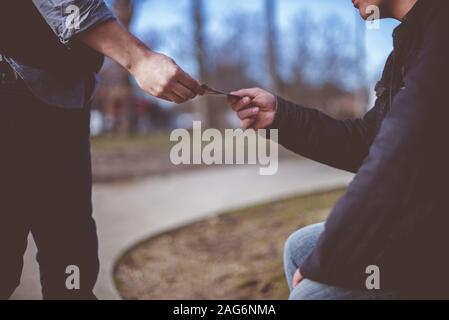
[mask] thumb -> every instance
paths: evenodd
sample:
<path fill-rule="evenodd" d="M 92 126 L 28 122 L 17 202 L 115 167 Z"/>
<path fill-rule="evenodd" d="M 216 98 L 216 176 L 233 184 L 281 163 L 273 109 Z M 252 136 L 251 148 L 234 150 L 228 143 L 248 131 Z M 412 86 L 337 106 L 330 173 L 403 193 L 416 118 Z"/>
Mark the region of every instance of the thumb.
<path fill-rule="evenodd" d="M 295 272 L 293 279 L 293 283 L 292 284 L 293 288 L 296 288 L 303 279 L 303 277 L 300 272 L 299 269 Z"/>
<path fill-rule="evenodd" d="M 253 99 L 259 95 L 260 91 L 260 89 L 256 88 L 253 88 L 249 89 L 242 89 L 237 91 L 231 92 L 231 95 L 234 95 L 242 97 L 248 97 L 252 99 Z"/>

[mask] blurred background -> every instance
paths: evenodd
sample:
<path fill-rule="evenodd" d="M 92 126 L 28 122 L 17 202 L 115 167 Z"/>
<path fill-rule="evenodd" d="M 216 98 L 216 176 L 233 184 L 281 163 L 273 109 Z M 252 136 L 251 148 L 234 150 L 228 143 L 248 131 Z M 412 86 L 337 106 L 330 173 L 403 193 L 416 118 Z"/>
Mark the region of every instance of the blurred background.
<path fill-rule="evenodd" d="M 291 233 L 306 225 L 323 221 L 352 178 L 350 174 L 329 168 L 281 150 L 279 171 L 275 176 L 261 177 L 257 168 L 249 166 L 173 166 L 170 161 L 170 132 L 176 128 L 191 129 L 193 120 L 201 120 L 204 128 L 235 128 L 240 123 L 222 98 L 201 97 L 179 106 L 150 97 L 139 90 L 126 71 L 112 61 L 107 61 L 100 75 L 100 85 L 94 100 L 91 120 L 94 187 L 94 212 L 99 231 L 101 270 L 96 292 L 100 299 L 287 299 L 288 292 L 283 273 L 283 245 Z M 124 25 L 152 48 L 173 57 L 181 67 L 204 83 L 223 91 L 259 86 L 305 106 L 318 109 L 338 119 L 361 117 L 374 103 L 374 86 L 381 74 L 384 63 L 392 48 L 391 33 L 397 22 L 382 19 L 379 29 L 368 29 L 349 0 L 180 0 L 174 1 L 152 0 L 107 0 L 110 6 Z M 37 269 L 34 259 L 35 249 L 32 244 L 27 252 L 22 284 L 14 298 L 36 298 L 40 297 Z"/>
<path fill-rule="evenodd" d="M 268 0 L 230 1 L 179 0 L 175 3 L 158 0 L 109 0 L 110 4 L 123 24 L 142 39 L 152 48 L 173 57 L 184 68 L 203 82 L 226 91 L 255 86 L 264 87 L 285 97 L 308 106 L 314 106 L 336 117 L 344 118 L 362 115 L 370 105 L 371 87 L 379 76 L 382 66 L 391 46 L 389 31 L 395 24 L 384 22 L 381 30 L 367 30 L 357 11 L 353 9 L 351 1 L 339 0 L 302 1 L 298 0 Z M 150 98 L 138 90 L 126 72 L 108 60 L 101 74 L 101 86 L 95 101 L 95 108 L 99 114 L 93 120 L 93 134 L 144 134 L 169 128 L 191 126 L 193 119 L 201 119 L 207 127 L 234 127 L 238 123 L 223 101 L 200 99 L 176 108 L 172 105 Z"/>
<path fill-rule="evenodd" d="M 383 65 L 391 49 L 391 32 L 397 23 L 383 20 L 379 30 L 368 30 L 349 0 L 321 0 L 317 1 L 293 0 L 227 0 L 179 0 L 175 3 L 158 0 L 107 0 L 109 4 L 123 24 L 152 48 L 173 57 L 184 69 L 202 82 L 223 91 L 227 91 L 256 86 L 267 89 L 292 101 L 321 110 L 334 117 L 341 119 L 362 116 L 373 104 L 375 83 L 379 79 Z M 166 160 L 169 146 L 168 132 L 175 128 L 191 128 L 193 120 L 201 120 L 204 128 L 235 128 L 240 123 L 223 99 L 202 97 L 178 106 L 153 98 L 139 90 L 126 71 L 112 61 L 107 61 L 100 75 L 100 86 L 94 101 L 91 124 L 94 152 L 94 181 L 101 182 L 150 174 L 163 174 L 178 170 L 196 169 L 196 166 L 174 167 Z"/>

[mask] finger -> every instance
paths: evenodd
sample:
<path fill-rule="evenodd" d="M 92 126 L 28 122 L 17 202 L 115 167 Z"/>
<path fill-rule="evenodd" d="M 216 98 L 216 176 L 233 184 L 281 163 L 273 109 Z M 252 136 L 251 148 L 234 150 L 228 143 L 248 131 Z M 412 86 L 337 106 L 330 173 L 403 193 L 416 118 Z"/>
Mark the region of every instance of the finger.
<path fill-rule="evenodd" d="M 296 288 L 299 283 L 298 279 L 294 279 L 293 282 L 293 288 Z"/>
<path fill-rule="evenodd" d="M 294 289 L 295 288 L 298 282 L 298 272 L 297 270 L 294 274 L 292 281 L 292 285 Z"/>
<path fill-rule="evenodd" d="M 260 109 L 256 107 L 252 107 L 254 108 L 250 108 L 244 109 L 237 113 L 238 116 L 240 120 L 245 120 L 245 119 L 253 117 L 259 113 Z"/>
<path fill-rule="evenodd" d="M 186 100 L 189 100 L 194 98 L 195 96 L 196 98 L 196 93 L 187 88 L 182 84 L 178 82 L 173 85 L 172 90 L 180 97 Z"/>
<path fill-rule="evenodd" d="M 255 122 L 255 118 L 247 118 L 249 119 L 242 120 L 241 123 L 241 128 L 246 130 L 247 129 L 253 128 L 252 127 Z"/>
<path fill-rule="evenodd" d="M 236 104 L 238 102 L 242 99 L 242 97 L 234 95 L 228 95 L 228 103 L 232 105 Z"/>
<path fill-rule="evenodd" d="M 293 288 L 296 288 L 302 280 L 302 276 L 299 271 L 300 270 L 297 270 L 294 276 L 293 281 Z"/>
<path fill-rule="evenodd" d="M 193 79 L 190 75 L 181 69 L 179 72 L 178 81 L 184 85 L 186 87 L 195 93 L 201 95 L 203 95 L 205 92 L 197 80 Z"/>
<path fill-rule="evenodd" d="M 159 97 L 159 98 L 170 102 L 173 102 L 169 97 L 164 94 L 160 96 Z"/>
<path fill-rule="evenodd" d="M 292 287 L 295 288 L 296 288 L 299 283 L 298 279 L 294 278 L 293 280 Z"/>
<path fill-rule="evenodd" d="M 256 96 L 260 94 L 261 89 L 257 88 L 251 88 L 249 89 L 242 89 L 238 91 L 232 92 L 230 93 L 233 95 L 235 95 L 243 97 L 249 97 L 252 99 L 256 97 Z"/>
<path fill-rule="evenodd" d="M 176 93 L 172 92 L 168 92 L 164 94 L 166 95 L 165 96 L 173 102 L 178 103 L 176 104 L 180 104 L 186 101 L 182 98 L 177 95 Z"/>
<path fill-rule="evenodd" d="M 247 107 L 251 104 L 251 100 L 249 97 L 245 97 L 236 102 L 237 103 L 232 104 L 232 109 L 237 112 L 238 112 Z"/>

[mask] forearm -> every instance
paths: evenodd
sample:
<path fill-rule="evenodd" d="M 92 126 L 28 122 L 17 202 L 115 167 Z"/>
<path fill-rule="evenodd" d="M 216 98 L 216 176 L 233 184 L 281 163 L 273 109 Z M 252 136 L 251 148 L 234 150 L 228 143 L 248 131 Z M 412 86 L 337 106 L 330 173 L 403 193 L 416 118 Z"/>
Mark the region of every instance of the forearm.
<path fill-rule="evenodd" d="M 109 57 L 118 63 L 131 73 L 140 87 L 149 94 L 159 98 L 178 103 L 182 103 L 204 92 L 199 83 L 177 65 L 174 60 L 166 56 L 152 51 L 117 22 L 113 14 L 102 0 L 56 0 L 52 1 L 38 0 L 33 0 L 34 5 L 58 37 L 62 43 L 69 45 L 73 38 L 83 43 L 94 50 Z M 74 22 L 73 25 L 67 22 Z M 64 14 L 68 14 L 67 18 Z M 70 20 L 71 16 L 74 20 Z"/>
<path fill-rule="evenodd" d="M 151 50 L 137 38 L 129 32 L 116 21 L 114 20 L 97 25 L 86 31 L 76 36 L 82 42 L 94 50 L 107 56 L 121 65 L 128 71 L 132 72 L 135 67 L 135 65 L 149 54 L 151 54 Z"/>
<path fill-rule="evenodd" d="M 124 28 L 117 21 L 110 21 L 97 25 L 84 32 L 77 35 L 77 38 L 86 45 L 100 53 L 109 57 L 125 68 L 136 80 L 138 85 L 145 91 L 153 96 L 178 103 L 182 103 L 193 98 L 198 94 L 202 94 L 202 89 L 198 82 L 185 72 L 170 58 L 164 55 L 154 52 L 143 43 Z"/>
<path fill-rule="evenodd" d="M 363 119 L 348 120 L 342 121 L 334 119 L 317 110 L 305 108 L 284 100 L 278 97 L 277 102 L 277 113 L 272 128 L 279 130 L 279 143 L 288 149 L 296 153 L 311 159 L 334 167 L 352 172 L 357 172 L 368 153 L 372 140 L 373 132 L 373 128 L 368 122 Z"/>

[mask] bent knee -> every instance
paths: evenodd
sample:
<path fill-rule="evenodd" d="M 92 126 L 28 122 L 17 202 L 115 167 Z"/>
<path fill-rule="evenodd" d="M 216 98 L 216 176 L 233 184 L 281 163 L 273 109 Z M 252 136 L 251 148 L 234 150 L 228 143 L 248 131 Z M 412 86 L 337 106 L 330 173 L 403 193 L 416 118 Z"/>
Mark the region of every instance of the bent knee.
<path fill-rule="evenodd" d="M 315 247 L 318 240 L 324 229 L 324 223 L 319 223 L 302 228 L 290 235 L 288 239 L 285 244 L 284 254 L 285 258 L 294 261 L 298 265 L 302 264 L 302 263 L 312 252 Z"/>

